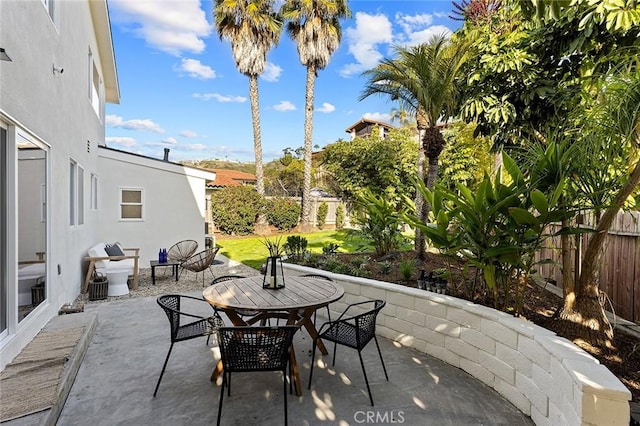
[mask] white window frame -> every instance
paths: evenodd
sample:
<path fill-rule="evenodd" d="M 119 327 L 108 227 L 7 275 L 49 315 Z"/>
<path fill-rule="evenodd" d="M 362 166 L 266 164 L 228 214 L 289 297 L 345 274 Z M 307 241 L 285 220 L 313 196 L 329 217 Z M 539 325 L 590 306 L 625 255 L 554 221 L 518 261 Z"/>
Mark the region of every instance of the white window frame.
<path fill-rule="evenodd" d="M 145 202 L 144 193 L 144 189 L 140 187 L 120 187 L 119 192 L 119 221 L 143 221 L 144 219 L 145 207 L 144 209 Z M 140 217 L 122 217 L 122 211 L 123 207 L 129 205 L 133 206 L 137 205 L 141 206 L 140 211 Z M 140 203 L 136 203 L 126 202 L 123 201 L 123 191 L 140 191 Z"/>
<path fill-rule="evenodd" d="M 71 227 L 74 227 L 84 225 L 84 216 L 85 218 L 84 209 L 84 168 L 71 158 L 70 161 L 69 190 L 70 203 L 69 201 L 69 223 Z"/>
<path fill-rule="evenodd" d="M 92 172 L 91 176 L 90 191 L 90 206 L 91 210 L 98 210 L 98 176 Z"/>
<path fill-rule="evenodd" d="M 88 98 L 91 105 L 98 118 L 101 118 L 102 110 L 101 106 L 102 92 L 102 80 L 96 62 L 95 62 L 93 53 L 89 49 L 88 62 Z"/>

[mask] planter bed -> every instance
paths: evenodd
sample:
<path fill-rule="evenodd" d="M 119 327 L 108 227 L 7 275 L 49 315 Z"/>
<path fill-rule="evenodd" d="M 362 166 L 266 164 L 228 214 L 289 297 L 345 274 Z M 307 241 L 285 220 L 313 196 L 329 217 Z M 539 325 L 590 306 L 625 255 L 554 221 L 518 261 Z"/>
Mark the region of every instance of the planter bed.
<path fill-rule="evenodd" d="M 590 425 L 629 426 L 631 393 L 613 374 L 596 359 L 569 341 L 544 328 L 502 312 L 461 299 L 380 281 L 343 275 L 292 264 L 284 263 L 285 274 L 298 275 L 309 273 L 321 273 L 330 277 L 344 287 L 345 297 L 329 306 L 336 315 L 344 310 L 348 304 L 374 298 L 386 300 L 387 304 L 378 317 L 378 334 L 406 346 L 414 348 L 460 368 L 497 391 L 524 413 L 530 416 L 536 425 Z"/>

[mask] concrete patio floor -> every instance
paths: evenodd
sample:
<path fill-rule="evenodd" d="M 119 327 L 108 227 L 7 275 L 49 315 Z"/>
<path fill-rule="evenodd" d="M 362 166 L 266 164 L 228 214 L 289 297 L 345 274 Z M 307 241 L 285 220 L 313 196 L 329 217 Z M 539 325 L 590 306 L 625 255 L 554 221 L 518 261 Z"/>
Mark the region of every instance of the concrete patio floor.
<path fill-rule="evenodd" d="M 208 379 L 215 364 L 212 347 L 205 344 L 206 338 L 176 343 L 156 398 L 152 394 L 169 346 L 169 323 L 154 296 L 85 305 L 85 313 L 60 316 L 52 320 L 51 327 L 71 327 L 95 325 L 88 347 L 58 420 L 57 425 L 209 425 L 216 423 L 220 388 Z M 375 404 L 371 408 L 356 351 L 339 346 L 335 368 L 330 366 L 333 345 L 328 345 L 329 355 L 316 355 L 316 366 L 311 390 L 307 390 L 310 361 L 311 340 L 305 330 L 296 333 L 295 350 L 304 392 L 302 396 L 288 395 L 290 425 L 336 424 L 341 425 L 375 424 L 438 425 L 532 425 L 532 421 L 497 393 L 461 370 L 420 352 L 400 346 L 385 338 L 378 337 L 390 380 L 385 380 L 374 342 L 369 343 L 363 354 Z M 239 373 L 233 375 L 231 397 L 225 395 L 221 425 L 276 425 L 284 423 L 281 373 Z M 9 426 L 39 425 L 47 423 L 47 411 L 5 423 Z M 205 305 L 202 314 L 210 314 L 210 308 Z M 200 297 L 201 291 L 187 293 Z M 319 311 L 318 322 L 325 321 Z"/>

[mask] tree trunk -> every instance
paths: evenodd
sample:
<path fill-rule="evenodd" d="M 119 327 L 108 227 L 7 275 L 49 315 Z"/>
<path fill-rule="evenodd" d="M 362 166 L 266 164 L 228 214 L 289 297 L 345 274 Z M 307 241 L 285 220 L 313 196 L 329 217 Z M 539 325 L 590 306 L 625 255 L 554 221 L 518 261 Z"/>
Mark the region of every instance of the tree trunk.
<path fill-rule="evenodd" d="M 565 308 L 573 309 L 573 307 L 575 300 L 575 285 L 571 259 L 570 236 L 565 234 L 561 236 L 561 252 L 562 274 L 562 280 L 564 304 Z M 562 227 L 564 228 L 569 226 L 569 222 L 566 220 L 562 220 Z"/>
<path fill-rule="evenodd" d="M 417 175 L 419 179 L 424 180 L 425 176 L 425 150 L 422 142 L 423 130 L 419 128 L 418 131 L 418 147 L 419 145 L 417 164 Z M 424 259 L 426 252 L 426 243 L 424 235 L 420 229 L 415 229 L 415 235 L 414 248 L 419 259 Z M 429 217 L 423 217 L 424 200 L 420 191 L 416 190 L 415 202 L 416 212 L 422 221 L 426 223 Z"/>
<path fill-rule="evenodd" d="M 637 187 L 640 182 L 640 161 L 638 161 L 627 181 L 617 194 L 610 207 L 606 210 L 598 224 L 596 230 L 587 245 L 581 266 L 581 273 L 576 284 L 575 295 L 575 301 L 572 309 L 566 302 L 559 315 L 560 320 L 573 323 L 572 325 L 565 324 L 566 329 L 581 333 L 576 337 L 588 338 L 591 344 L 610 346 L 613 333 L 609 322 L 599 301 L 599 290 L 597 276 L 603 245 L 609 229 L 619 211 L 624 203 Z"/>
<path fill-rule="evenodd" d="M 258 80 L 257 76 L 253 75 L 249 77 L 250 89 L 249 91 L 251 107 L 252 122 L 254 141 L 254 148 L 256 172 L 256 191 L 262 196 L 264 196 L 264 180 L 262 158 L 261 133 L 259 107 L 259 101 Z M 268 225 L 264 213 L 260 212 L 256 220 L 255 231 L 257 235 L 264 235 L 268 233 Z"/>
<path fill-rule="evenodd" d="M 303 187 L 301 215 L 301 219 L 299 227 L 300 232 L 309 232 L 313 230 L 311 218 L 311 211 L 310 196 L 311 184 L 312 152 L 313 123 L 314 97 L 314 88 L 316 72 L 315 64 L 307 66 L 305 105 L 304 140 L 304 156 Z"/>

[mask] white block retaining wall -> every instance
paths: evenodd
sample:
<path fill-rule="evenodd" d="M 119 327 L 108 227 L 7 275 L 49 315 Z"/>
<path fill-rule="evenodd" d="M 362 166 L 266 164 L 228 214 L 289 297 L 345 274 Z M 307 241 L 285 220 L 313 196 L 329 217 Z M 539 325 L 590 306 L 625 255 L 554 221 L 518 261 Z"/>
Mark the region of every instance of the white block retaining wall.
<path fill-rule="evenodd" d="M 604 366 L 596 359 L 566 339 L 523 319 L 461 299 L 389 283 L 327 272 L 284 263 L 286 274 L 297 275 L 314 272 L 330 276 L 345 289 L 344 297 L 330 306 L 336 317 L 351 303 L 373 299 L 383 299 L 388 303 L 378 316 L 377 334 L 433 356 L 463 370 L 497 391 L 524 413 L 530 416 L 536 425 L 584 425 L 629 426 L 631 392 Z"/>

